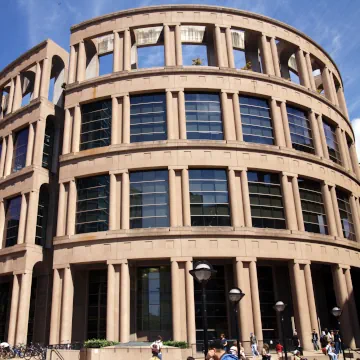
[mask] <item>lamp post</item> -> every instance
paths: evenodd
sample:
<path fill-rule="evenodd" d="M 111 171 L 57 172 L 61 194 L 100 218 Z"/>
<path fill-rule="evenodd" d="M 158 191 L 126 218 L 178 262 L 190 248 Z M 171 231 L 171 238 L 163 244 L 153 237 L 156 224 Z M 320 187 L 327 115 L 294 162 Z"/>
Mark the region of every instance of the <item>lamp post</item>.
<path fill-rule="evenodd" d="M 212 265 L 208 262 L 204 260 L 205 261 L 200 261 L 195 264 L 193 269 L 188 272 L 201 284 L 202 292 L 202 307 L 203 329 L 204 333 L 203 340 L 204 338 L 204 343 L 205 359 L 208 352 L 208 331 L 207 320 L 206 297 L 206 285 L 211 276 L 217 272 L 213 269 Z"/>
<path fill-rule="evenodd" d="M 240 342 L 239 331 L 238 312 L 238 305 L 240 301 L 245 295 L 240 288 L 234 288 L 229 291 L 229 301 L 234 305 L 235 319 L 236 330 L 237 348 L 237 354 L 239 360 L 240 358 Z"/>
<path fill-rule="evenodd" d="M 334 307 L 331 311 L 332 315 L 337 319 L 338 325 L 338 334 L 340 338 L 340 351 L 344 352 L 343 353 L 344 360 L 345 360 L 345 355 L 343 345 L 342 345 L 343 343 L 340 331 L 340 318 L 342 314 L 342 309 L 338 307 Z"/>
<path fill-rule="evenodd" d="M 283 301 L 277 301 L 273 308 L 279 314 L 281 318 L 281 324 L 282 338 L 283 346 L 284 350 L 285 360 L 288 360 L 287 353 L 286 340 L 284 328 L 284 320 L 283 311 L 285 310 L 286 306 Z"/>

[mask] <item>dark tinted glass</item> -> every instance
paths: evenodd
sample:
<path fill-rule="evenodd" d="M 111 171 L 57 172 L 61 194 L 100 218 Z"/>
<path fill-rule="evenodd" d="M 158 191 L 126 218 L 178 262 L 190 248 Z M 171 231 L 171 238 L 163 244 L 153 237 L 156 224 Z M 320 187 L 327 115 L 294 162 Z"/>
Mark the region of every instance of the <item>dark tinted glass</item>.
<path fill-rule="evenodd" d="M 49 170 L 51 169 L 53 155 L 54 137 L 54 127 L 51 121 L 46 124 L 46 126 L 44 140 L 43 152 L 42 167 L 43 167 Z"/>
<path fill-rule="evenodd" d="M 16 172 L 20 170 L 25 167 L 26 161 L 26 157 L 28 142 L 28 138 L 29 128 L 26 128 L 16 133 L 14 140 L 14 147 L 13 168 L 13 172 Z"/>
<path fill-rule="evenodd" d="M 17 244 L 18 231 L 20 216 L 22 197 L 18 196 L 8 200 L 7 203 L 7 208 L 5 221 L 6 237 L 6 242 L 5 246 L 8 247 L 13 246 Z"/>
<path fill-rule="evenodd" d="M 335 127 L 334 127 L 323 121 L 323 125 L 326 141 L 330 159 L 335 162 L 339 164 L 341 164 L 341 159 L 339 150 L 339 146 L 336 135 Z"/>
<path fill-rule="evenodd" d="M 338 205 L 341 221 L 342 226 L 343 234 L 344 237 L 350 240 L 356 240 L 355 232 L 354 227 L 351 209 L 349 197 L 349 194 L 345 192 L 338 189 L 336 189 L 336 193 Z"/>
<path fill-rule="evenodd" d="M 46 232 L 47 228 L 48 212 L 49 199 L 48 192 L 45 190 L 41 190 L 39 198 L 38 212 L 37 217 L 36 233 L 35 242 L 38 245 L 45 246 L 46 240 Z"/>

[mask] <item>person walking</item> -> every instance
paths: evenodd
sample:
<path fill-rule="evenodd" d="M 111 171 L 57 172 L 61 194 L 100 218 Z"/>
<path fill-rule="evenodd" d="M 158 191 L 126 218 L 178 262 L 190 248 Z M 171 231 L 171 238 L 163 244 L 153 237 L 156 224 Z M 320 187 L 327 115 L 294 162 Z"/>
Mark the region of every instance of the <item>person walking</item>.
<path fill-rule="evenodd" d="M 153 357 L 156 356 L 157 356 L 158 359 L 162 360 L 162 351 L 163 343 L 162 338 L 160 335 L 156 338 L 158 339 L 152 343 L 151 346 L 152 353 Z"/>
<path fill-rule="evenodd" d="M 342 351 L 341 340 L 340 335 L 338 330 L 336 330 L 334 334 L 335 351 L 337 355 L 341 353 Z"/>
<path fill-rule="evenodd" d="M 294 331 L 292 339 L 292 343 L 293 345 L 294 351 L 296 350 L 300 350 L 300 341 L 296 331 Z"/>
<path fill-rule="evenodd" d="M 319 350 L 318 339 L 319 341 L 318 337 L 318 334 L 317 334 L 315 329 L 313 329 L 312 332 L 312 340 L 313 346 L 315 351 L 318 351 Z"/>
<path fill-rule="evenodd" d="M 250 340 L 252 355 L 253 357 L 257 356 L 255 357 L 259 356 L 258 348 L 258 344 L 257 339 L 255 335 L 256 334 L 250 333 Z"/>
<path fill-rule="evenodd" d="M 223 348 L 227 354 L 229 352 L 229 348 L 227 340 L 224 333 L 223 332 L 220 336 L 220 340 L 223 346 Z"/>

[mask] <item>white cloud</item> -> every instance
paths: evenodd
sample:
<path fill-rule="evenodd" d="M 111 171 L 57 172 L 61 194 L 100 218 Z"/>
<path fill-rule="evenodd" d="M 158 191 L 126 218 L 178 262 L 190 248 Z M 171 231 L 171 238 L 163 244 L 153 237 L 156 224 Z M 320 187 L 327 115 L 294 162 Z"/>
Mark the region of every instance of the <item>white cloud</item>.
<path fill-rule="evenodd" d="M 355 134 L 355 138 L 356 150 L 359 162 L 360 162 L 360 118 L 358 118 L 353 120 L 352 121 L 352 126 Z"/>

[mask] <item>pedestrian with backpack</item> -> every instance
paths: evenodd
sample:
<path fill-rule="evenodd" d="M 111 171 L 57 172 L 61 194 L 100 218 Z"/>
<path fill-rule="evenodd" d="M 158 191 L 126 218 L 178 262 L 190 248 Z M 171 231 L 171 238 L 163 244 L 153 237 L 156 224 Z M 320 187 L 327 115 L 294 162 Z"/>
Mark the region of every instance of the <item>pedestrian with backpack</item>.
<path fill-rule="evenodd" d="M 162 351 L 163 343 L 162 338 L 160 335 L 156 338 L 158 339 L 151 344 L 151 349 L 153 357 L 151 360 L 153 360 L 153 358 L 157 359 L 162 360 Z"/>

